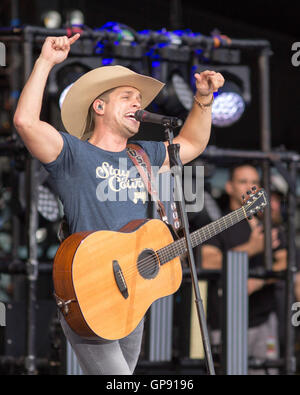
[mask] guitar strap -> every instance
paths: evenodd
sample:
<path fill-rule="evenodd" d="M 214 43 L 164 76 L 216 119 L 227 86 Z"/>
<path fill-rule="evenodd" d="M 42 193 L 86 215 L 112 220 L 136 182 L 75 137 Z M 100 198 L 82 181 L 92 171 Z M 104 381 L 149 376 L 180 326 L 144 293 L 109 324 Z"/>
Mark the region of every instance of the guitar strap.
<path fill-rule="evenodd" d="M 164 222 L 168 223 L 168 219 L 166 214 L 165 207 L 159 199 L 158 194 L 156 190 L 154 182 L 154 178 L 151 167 L 150 161 L 148 156 L 141 146 L 131 143 L 127 145 L 127 152 L 137 169 L 141 177 L 148 192 L 152 197 L 156 205 L 157 210 L 160 217 Z"/>
<path fill-rule="evenodd" d="M 155 182 L 149 158 L 147 154 L 142 147 L 136 144 L 131 143 L 127 145 L 127 152 L 137 169 L 142 178 L 143 181 L 148 192 L 152 197 L 156 205 L 157 211 L 161 219 L 168 225 L 168 219 L 165 208 L 163 204 L 159 199 L 157 191 L 155 187 Z M 175 230 L 180 227 L 177 211 L 176 208 L 176 203 L 172 204 L 174 223 Z"/>

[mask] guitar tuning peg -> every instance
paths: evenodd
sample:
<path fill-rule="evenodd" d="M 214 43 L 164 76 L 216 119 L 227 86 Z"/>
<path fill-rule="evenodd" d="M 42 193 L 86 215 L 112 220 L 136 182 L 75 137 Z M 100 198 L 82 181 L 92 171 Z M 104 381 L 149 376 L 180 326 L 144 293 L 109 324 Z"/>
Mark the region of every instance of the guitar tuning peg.
<path fill-rule="evenodd" d="M 257 189 L 257 188 L 258 187 L 254 186 L 251 188 L 254 193 Z"/>
<path fill-rule="evenodd" d="M 251 191 L 249 191 L 245 192 L 249 195 L 251 195 Z"/>

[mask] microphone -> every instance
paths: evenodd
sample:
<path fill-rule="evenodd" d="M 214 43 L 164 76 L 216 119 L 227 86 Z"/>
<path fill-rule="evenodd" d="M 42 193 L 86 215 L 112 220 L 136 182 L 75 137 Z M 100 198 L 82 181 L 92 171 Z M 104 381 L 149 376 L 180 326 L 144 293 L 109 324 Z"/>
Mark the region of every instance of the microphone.
<path fill-rule="evenodd" d="M 164 126 L 177 127 L 181 126 L 184 123 L 179 118 L 168 116 L 152 113 L 145 110 L 139 110 L 135 112 L 134 116 L 136 120 L 142 122 L 146 122 L 164 125 Z"/>

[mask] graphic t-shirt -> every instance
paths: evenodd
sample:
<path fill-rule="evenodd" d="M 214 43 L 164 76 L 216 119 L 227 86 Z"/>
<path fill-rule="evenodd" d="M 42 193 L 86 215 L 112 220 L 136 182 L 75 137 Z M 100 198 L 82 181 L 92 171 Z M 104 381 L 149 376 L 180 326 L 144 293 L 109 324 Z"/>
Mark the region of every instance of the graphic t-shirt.
<path fill-rule="evenodd" d="M 126 149 L 120 152 L 110 152 L 99 148 L 86 141 L 82 141 L 71 135 L 61 132 L 64 141 L 63 148 L 56 160 L 44 165 L 51 176 L 51 180 L 54 184 L 56 191 L 62 202 L 71 233 L 82 231 L 107 230 L 118 230 L 132 220 L 147 218 L 147 213 L 149 198 L 143 182 L 136 168 L 127 153 Z M 161 142 L 134 141 L 144 149 L 149 156 L 153 172 L 158 171 L 165 159 L 166 152 L 165 145 Z"/>

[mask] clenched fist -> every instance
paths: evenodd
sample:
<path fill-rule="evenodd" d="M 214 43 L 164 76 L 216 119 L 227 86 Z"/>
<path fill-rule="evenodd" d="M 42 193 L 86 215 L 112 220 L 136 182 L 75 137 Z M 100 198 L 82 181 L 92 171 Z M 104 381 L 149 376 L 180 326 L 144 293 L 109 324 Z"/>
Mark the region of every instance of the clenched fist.
<path fill-rule="evenodd" d="M 196 86 L 197 90 L 196 95 L 199 99 L 202 96 L 208 96 L 212 94 L 213 92 L 217 92 L 219 88 L 223 86 L 225 81 L 222 75 L 222 74 L 212 71 L 208 70 L 200 73 L 195 73 L 194 76 L 196 80 Z"/>

